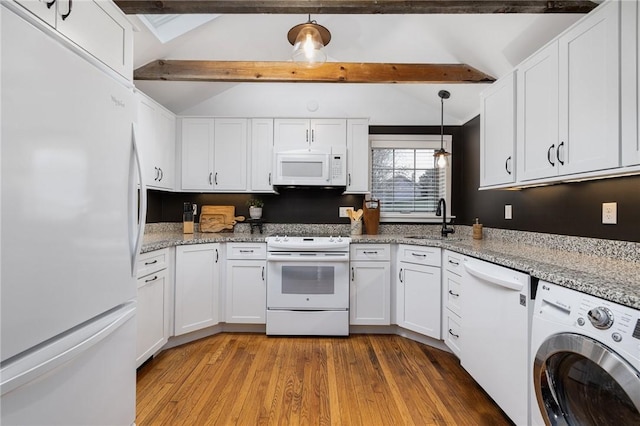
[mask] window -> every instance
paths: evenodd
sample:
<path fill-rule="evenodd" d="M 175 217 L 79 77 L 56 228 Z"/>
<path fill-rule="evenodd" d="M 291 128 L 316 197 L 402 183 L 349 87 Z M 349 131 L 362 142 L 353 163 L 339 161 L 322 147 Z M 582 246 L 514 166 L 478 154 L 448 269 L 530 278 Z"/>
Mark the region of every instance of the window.
<path fill-rule="evenodd" d="M 371 179 L 372 197 L 380 200 L 381 221 L 392 222 L 426 222 L 440 220 L 435 215 L 439 199 L 444 198 L 447 204 L 447 211 L 450 207 L 450 166 L 443 169 L 435 168 L 433 154 L 440 146 L 440 135 L 371 135 Z M 451 135 L 444 135 L 444 148 L 451 153 Z"/>

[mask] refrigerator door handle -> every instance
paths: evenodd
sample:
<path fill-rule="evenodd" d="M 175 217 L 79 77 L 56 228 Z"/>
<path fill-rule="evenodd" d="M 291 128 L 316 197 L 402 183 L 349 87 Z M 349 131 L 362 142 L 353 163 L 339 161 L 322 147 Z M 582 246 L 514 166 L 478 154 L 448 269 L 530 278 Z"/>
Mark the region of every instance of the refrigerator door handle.
<path fill-rule="evenodd" d="M 0 395 L 4 395 L 29 382 L 42 376 L 85 352 L 111 334 L 127 321 L 134 317 L 136 309 L 135 301 L 129 303 L 94 321 L 86 326 L 59 339 L 51 344 L 22 357 L 17 361 L 8 364 L 0 369 L 0 376 L 2 380 L 0 384 Z"/>
<path fill-rule="evenodd" d="M 137 142 L 137 128 L 136 123 L 132 123 L 132 145 L 133 147 L 132 154 L 135 159 L 135 164 L 132 160 L 130 171 L 130 198 L 131 202 L 130 225 L 131 269 L 132 276 L 136 278 L 136 272 L 137 260 L 141 249 L 143 238 L 145 225 L 147 206 L 147 196 L 146 185 L 144 181 L 142 168 L 139 150 Z M 139 193 L 139 198 L 137 197 L 138 181 L 140 186 Z M 137 221 L 137 230 L 136 227 L 136 219 Z"/>

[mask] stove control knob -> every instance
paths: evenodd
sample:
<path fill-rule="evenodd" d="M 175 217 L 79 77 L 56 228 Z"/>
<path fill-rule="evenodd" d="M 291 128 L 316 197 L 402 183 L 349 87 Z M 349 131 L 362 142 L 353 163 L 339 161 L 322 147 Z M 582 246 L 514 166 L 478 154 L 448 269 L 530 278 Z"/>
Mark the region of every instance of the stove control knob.
<path fill-rule="evenodd" d="M 342 237 L 340 236 L 338 236 L 338 240 L 336 241 L 341 242 L 342 242 Z"/>
<path fill-rule="evenodd" d="M 602 306 L 591 309 L 588 313 L 588 317 L 593 326 L 598 329 L 608 329 L 613 325 L 614 321 L 613 313 L 607 308 Z"/>
<path fill-rule="evenodd" d="M 283 242 L 284 240 L 285 242 L 289 240 L 288 236 L 286 234 L 283 238 Z"/>
<path fill-rule="evenodd" d="M 330 236 L 329 238 L 329 242 L 333 242 L 334 240 L 333 236 Z"/>
<path fill-rule="evenodd" d="M 275 241 L 278 242 L 281 240 L 279 236 L 277 234 L 275 237 Z"/>

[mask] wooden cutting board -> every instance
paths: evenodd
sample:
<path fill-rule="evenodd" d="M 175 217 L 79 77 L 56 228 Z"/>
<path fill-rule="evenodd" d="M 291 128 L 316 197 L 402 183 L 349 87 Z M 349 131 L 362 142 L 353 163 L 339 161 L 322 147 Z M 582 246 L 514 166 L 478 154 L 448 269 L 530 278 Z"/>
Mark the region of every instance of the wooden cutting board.
<path fill-rule="evenodd" d="M 214 206 L 206 205 L 201 207 L 200 220 L 200 232 L 218 232 L 225 230 L 233 229 L 234 225 L 239 221 L 244 221 L 244 216 L 235 216 L 235 206 Z"/>

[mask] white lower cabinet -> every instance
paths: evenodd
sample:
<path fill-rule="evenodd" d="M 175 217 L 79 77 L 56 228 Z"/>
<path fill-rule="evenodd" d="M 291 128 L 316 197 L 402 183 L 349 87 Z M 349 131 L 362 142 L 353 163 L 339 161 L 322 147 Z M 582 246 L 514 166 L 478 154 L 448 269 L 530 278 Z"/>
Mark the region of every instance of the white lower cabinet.
<path fill-rule="evenodd" d="M 219 320 L 219 310 L 220 254 L 220 243 L 196 244 L 176 247 L 175 303 L 174 326 L 174 332 L 176 336 L 218 324 Z"/>
<path fill-rule="evenodd" d="M 227 243 L 226 278 L 226 323 L 242 323 L 265 324 L 266 320 L 266 243 Z"/>
<path fill-rule="evenodd" d="M 462 315 L 461 303 L 463 286 L 461 276 L 463 267 L 462 264 L 462 255 L 448 250 L 443 251 L 442 279 L 442 312 L 443 318 L 442 337 L 446 345 L 451 349 L 454 354 L 460 358 L 461 354 L 463 337 L 460 324 Z"/>
<path fill-rule="evenodd" d="M 138 367 L 157 352 L 167 343 L 169 335 L 170 295 L 170 274 L 168 269 L 169 257 L 169 248 L 143 254 L 138 259 L 137 274 L 137 332 L 136 355 L 136 367 Z"/>
<path fill-rule="evenodd" d="M 350 250 L 350 268 L 350 325 L 390 325 L 390 244 L 352 244 Z"/>
<path fill-rule="evenodd" d="M 397 258 L 396 313 L 396 319 L 399 326 L 436 339 L 441 339 L 441 248 L 405 245 L 401 244 L 398 248 Z"/>

